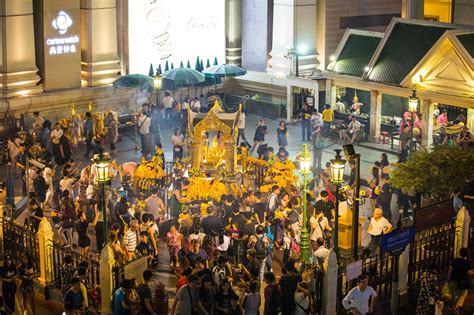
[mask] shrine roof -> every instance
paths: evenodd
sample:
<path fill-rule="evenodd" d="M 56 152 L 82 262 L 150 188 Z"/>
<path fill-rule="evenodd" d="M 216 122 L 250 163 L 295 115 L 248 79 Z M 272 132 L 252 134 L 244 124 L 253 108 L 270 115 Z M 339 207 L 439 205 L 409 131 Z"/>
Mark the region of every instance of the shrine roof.
<path fill-rule="evenodd" d="M 468 34 L 458 34 L 457 37 L 459 41 L 464 47 L 473 59 L 474 57 L 474 33 L 470 33 Z"/>
<path fill-rule="evenodd" d="M 335 58 L 334 64 L 330 66 L 330 70 L 342 74 L 358 77 L 362 77 L 365 68 L 369 63 L 382 38 L 382 33 L 364 32 L 356 32 L 350 31 L 345 41 L 340 42 L 343 46 L 339 49 L 340 51 Z"/>
<path fill-rule="evenodd" d="M 214 113 L 220 121 L 232 129 L 235 127 L 238 122 L 238 116 L 240 112 L 239 111 L 232 113 L 228 113 L 224 112 L 214 111 Z M 197 124 L 208 116 L 212 110 L 211 108 L 211 111 L 207 113 L 202 113 L 200 112 L 198 113 L 190 111 L 190 128 L 194 128 Z"/>
<path fill-rule="evenodd" d="M 391 85 L 400 85 L 401 82 L 408 74 L 420 61 L 447 30 L 456 28 L 457 26 L 448 24 L 432 22 L 394 19 L 388 29 L 369 65 L 369 71 L 365 74 L 364 79 Z"/>

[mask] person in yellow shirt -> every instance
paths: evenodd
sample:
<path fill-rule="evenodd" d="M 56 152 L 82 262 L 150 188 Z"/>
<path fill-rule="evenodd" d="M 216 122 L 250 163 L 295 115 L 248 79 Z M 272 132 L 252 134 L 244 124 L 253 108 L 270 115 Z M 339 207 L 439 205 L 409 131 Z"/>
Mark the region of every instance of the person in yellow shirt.
<path fill-rule="evenodd" d="M 323 124 L 322 135 L 327 138 L 331 127 L 332 122 L 334 118 L 334 112 L 331 108 L 329 104 L 327 104 L 326 103 L 325 108 L 322 113 L 323 119 Z"/>

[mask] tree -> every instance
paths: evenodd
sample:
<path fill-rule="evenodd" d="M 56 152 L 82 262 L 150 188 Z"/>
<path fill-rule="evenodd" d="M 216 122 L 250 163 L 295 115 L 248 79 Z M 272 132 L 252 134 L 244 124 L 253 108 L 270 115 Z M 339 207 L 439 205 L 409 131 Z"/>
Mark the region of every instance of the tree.
<path fill-rule="evenodd" d="M 196 59 L 195 70 L 198 71 L 203 71 L 200 69 L 201 65 L 200 60 L 198 55 Z"/>
<path fill-rule="evenodd" d="M 169 66 L 168 59 L 165 64 L 165 70 L 164 68 L 165 72 L 168 71 L 169 71 Z"/>
<path fill-rule="evenodd" d="M 149 70 L 149 74 L 147 74 L 151 77 L 155 76 L 154 75 L 154 71 L 153 64 L 150 64 Z"/>
<path fill-rule="evenodd" d="M 467 150 L 452 146 L 436 146 L 431 151 L 417 152 L 412 155 L 406 162 L 398 164 L 391 174 L 391 182 L 394 187 L 409 191 L 416 191 L 426 194 L 434 201 L 442 201 L 450 198 L 452 192 L 474 179 L 474 150 Z"/>

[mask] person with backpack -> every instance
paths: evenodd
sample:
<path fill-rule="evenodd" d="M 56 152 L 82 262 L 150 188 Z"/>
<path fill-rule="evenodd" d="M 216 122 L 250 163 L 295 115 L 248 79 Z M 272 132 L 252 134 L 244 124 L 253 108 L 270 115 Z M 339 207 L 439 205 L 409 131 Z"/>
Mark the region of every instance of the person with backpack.
<path fill-rule="evenodd" d="M 157 260 L 158 258 L 158 250 L 159 232 L 158 227 L 153 217 L 153 215 L 146 213 L 142 215 L 142 224 L 140 228 L 140 232 L 147 232 L 147 237 L 149 242 L 153 249 L 153 255 Z"/>
<path fill-rule="evenodd" d="M 224 280 L 225 281 L 226 281 L 228 274 L 227 266 L 228 260 L 229 259 L 225 256 L 219 256 L 217 259 L 217 263 L 212 269 L 212 274 L 214 283 L 218 288 Z"/>
<path fill-rule="evenodd" d="M 260 224 L 256 229 L 256 235 L 254 235 L 249 239 L 249 243 L 248 248 L 255 250 L 255 256 L 259 264 L 260 270 L 260 279 L 263 279 L 264 267 L 264 263 L 266 259 L 267 253 L 267 248 L 270 244 L 268 239 L 264 232 L 264 227 Z"/>
<path fill-rule="evenodd" d="M 265 305 L 264 306 L 264 315 L 277 315 L 281 312 L 282 308 L 282 294 L 280 285 L 276 281 L 275 275 L 271 272 L 266 272 L 264 275 L 264 280 L 267 284 L 264 290 Z"/>

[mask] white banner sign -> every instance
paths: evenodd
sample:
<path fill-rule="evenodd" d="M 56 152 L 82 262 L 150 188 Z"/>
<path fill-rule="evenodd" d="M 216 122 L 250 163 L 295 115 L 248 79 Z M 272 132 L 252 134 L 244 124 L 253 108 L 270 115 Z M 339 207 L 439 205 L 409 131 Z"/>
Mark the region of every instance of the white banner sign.
<path fill-rule="evenodd" d="M 166 61 L 174 63 L 176 69 L 182 61 L 185 66 L 189 62 L 194 69 L 198 55 L 204 62 L 204 68 L 208 58 L 212 64 L 216 56 L 219 64 L 223 64 L 225 60 L 225 0 L 134 0 L 133 5 L 129 5 L 129 51 L 130 73 L 138 73 L 147 74 L 151 62 L 156 69 L 160 63 L 163 70 Z"/>

